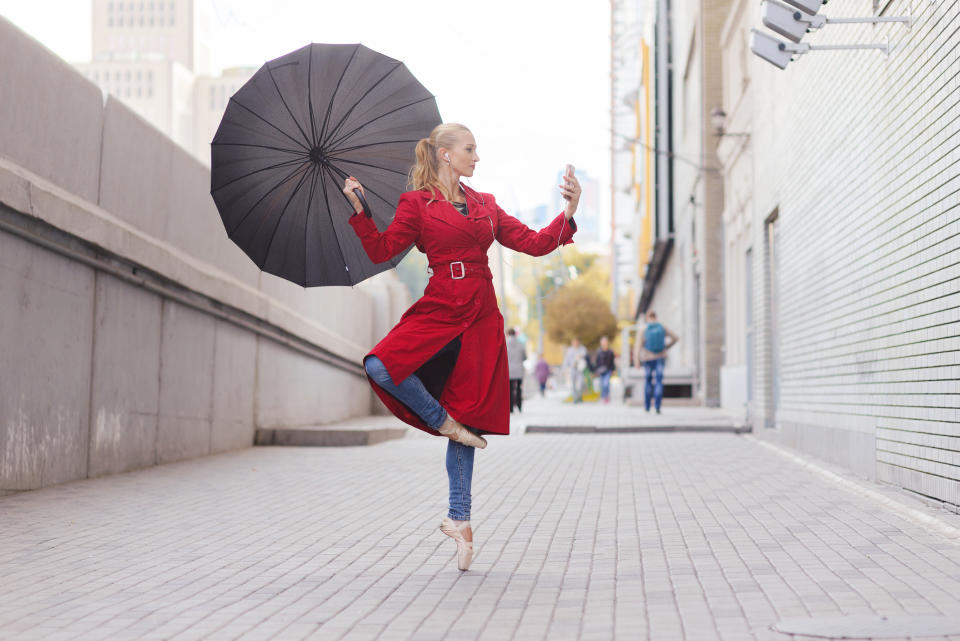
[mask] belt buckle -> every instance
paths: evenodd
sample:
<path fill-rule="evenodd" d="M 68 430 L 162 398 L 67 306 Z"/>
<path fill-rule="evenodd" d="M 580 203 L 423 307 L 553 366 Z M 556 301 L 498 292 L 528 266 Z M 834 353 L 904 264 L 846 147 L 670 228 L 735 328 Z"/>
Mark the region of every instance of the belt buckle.
<path fill-rule="evenodd" d="M 450 263 L 451 279 L 456 280 L 463 279 L 465 276 L 465 267 L 462 261 L 456 261 Z M 454 265 L 460 265 L 460 275 L 458 276 L 454 274 Z"/>

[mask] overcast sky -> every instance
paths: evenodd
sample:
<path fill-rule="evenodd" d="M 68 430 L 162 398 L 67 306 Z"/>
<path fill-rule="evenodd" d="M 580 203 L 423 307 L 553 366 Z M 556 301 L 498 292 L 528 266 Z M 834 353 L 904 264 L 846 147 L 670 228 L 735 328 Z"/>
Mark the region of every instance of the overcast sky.
<path fill-rule="evenodd" d="M 336 3 L 325 0 L 215 0 L 217 18 L 212 35 L 215 63 L 220 66 L 256 66 L 310 42 L 361 43 L 403 62 L 437 98 L 443 120 L 465 123 L 476 135 L 481 161 L 472 182 L 477 189 L 494 193 L 507 210 L 551 202 L 557 172 L 568 162 L 600 178 L 600 194 L 606 195 L 609 188 L 609 3 L 604 0 L 490 0 L 467 2 L 452 0 L 356 0 Z M 0 0 L 0 13 L 70 62 L 84 62 L 90 58 L 90 4 L 88 0 Z"/>

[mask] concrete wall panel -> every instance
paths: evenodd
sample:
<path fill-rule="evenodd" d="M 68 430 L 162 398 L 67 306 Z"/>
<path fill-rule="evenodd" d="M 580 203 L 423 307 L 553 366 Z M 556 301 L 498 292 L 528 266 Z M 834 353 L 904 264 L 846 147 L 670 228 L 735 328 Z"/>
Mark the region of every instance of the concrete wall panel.
<path fill-rule="evenodd" d="M 96 281 L 96 321 L 93 347 L 93 376 L 91 400 L 91 435 L 88 477 L 126 471 L 154 464 L 158 429 L 161 324 L 162 302 L 157 296 L 104 274 L 98 274 Z"/>
<path fill-rule="evenodd" d="M 371 330 L 370 299 L 367 293 L 359 288 L 341 287 L 330 287 L 304 288 L 290 282 L 268 274 L 262 274 L 260 289 L 263 293 L 325 328 L 329 333 L 366 350 Z"/>
<path fill-rule="evenodd" d="M 129 108 L 114 98 L 108 98 L 105 109 L 103 129 L 102 172 L 99 204 L 114 215 L 157 238 L 164 238 L 167 217 L 176 189 L 172 181 L 172 167 L 175 144 L 162 133 L 154 128 Z"/>
<path fill-rule="evenodd" d="M 103 115 L 103 101 L 100 89 L 80 75 L 71 66 L 0 16 L 0 99 L 0 154 L 39 175 L 91 202 L 96 202 L 98 194 L 100 141 Z"/>
<path fill-rule="evenodd" d="M 86 473 L 90 391 L 91 354 L 90 345 L 93 328 L 93 271 L 52 255 L 22 239 L 0 232 L 0 336 L 3 363 L 0 369 L 0 490 L 31 489 L 83 477 Z"/>
<path fill-rule="evenodd" d="M 370 413 L 370 390 L 364 380 L 354 375 L 328 366 L 290 349 L 261 338 L 258 342 L 258 366 L 256 424 L 258 428 L 294 427 L 332 422 Z"/>
<path fill-rule="evenodd" d="M 170 301 L 164 301 L 160 358 L 160 410 L 157 452 L 157 462 L 161 463 L 210 454 L 215 333 L 216 320 L 212 317 Z"/>
<path fill-rule="evenodd" d="M 222 320 L 216 323 L 213 389 L 213 411 L 211 445 L 211 453 L 252 446 L 254 437 L 254 407 L 257 337 L 252 333 Z"/>

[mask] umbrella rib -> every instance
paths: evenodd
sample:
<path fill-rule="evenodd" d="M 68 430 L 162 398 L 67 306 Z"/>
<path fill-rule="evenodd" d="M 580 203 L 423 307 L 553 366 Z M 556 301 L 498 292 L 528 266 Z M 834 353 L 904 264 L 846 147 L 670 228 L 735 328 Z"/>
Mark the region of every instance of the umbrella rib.
<path fill-rule="evenodd" d="M 299 146 L 305 151 L 309 152 L 309 148 L 305 146 L 299 141 L 289 134 L 278 127 L 261 116 L 245 105 L 238 101 L 235 97 L 231 97 L 230 101 L 244 109 L 274 129 L 288 138 L 293 142 Z"/>
<path fill-rule="evenodd" d="M 268 244 L 264 253 L 264 266 L 269 257 L 270 250 L 278 232 L 279 228 L 282 224 L 282 220 L 290 204 L 302 185 L 309 173 L 308 171 L 304 171 L 298 182 L 280 213 Z M 263 265 L 259 265 L 260 269 L 263 270 Z"/>
<path fill-rule="evenodd" d="M 344 163 L 348 163 L 373 168 L 397 174 L 403 176 L 407 176 L 407 173 L 373 164 L 352 160 L 342 158 L 338 158 L 338 162 Z"/>
<path fill-rule="evenodd" d="M 386 204 L 388 208 L 395 208 L 397 203 L 392 203 L 370 187 L 364 185 L 364 190 L 373 194 Z M 343 178 L 346 178 L 350 175 L 333 165 L 328 164 L 327 167 L 331 170 L 335 172 Z"/>
<path fill-rule="evenodd" d="M 338 148 L 326 153 L 327 156 L 335 156 L 340 153 L 347 152 L 370 147 L 393 144 L 406 144 L 419 142 L 419 139 L 415 140 L 400 140 L 371 143 L 361 145 L 357 145 L 352 147 Z"/>
<path fill-rule="evenodd" d="M 285 100 L 281 92 L 269 65 L 265 65 L 269 76 L 282 103 L 296 126 L 303 136 L 305 141 L 309 144 L 311 141 L 290 109 Z"/>
<path fill-rule="evenodd" d="M 210 146 L 234 146 L 266 149 L 285 152 L 302 156 L 304 159 L 308 157 L 308 154 L 301 150 L 291 149 L 272 146 L 249 143 L 229 142 L 219 142 L 213 141 Z"/>
<path fill-rule="evenodd" d="M 312 102 L 312 61 L 314 48 L 311 46 L 308 53 L 308 76 L 307 80 L 308 100 L 308 108 L 310 117 L 311 133 L 311 147 L 315 146 L 317 141 L 316 126 Z"/>
<path fill-rule="evenodd" d="M 348 133 L 342 136 L 328 146 L 334 146 L 339 144 L 352 136 L 357 132 L 372 123 L 382 118 L 401 110 L 435 98 L 432 94 L 428 96 L 413 102 L 403 105 L 374 118 L 364 123 Z"/>
<path fill-rule="evenodd" d="M 296 164 L 301 164 L 305 162 L 304 159 L 295 159 L 286 161 L 265 167 L 263 167 L 235 178 L 211 190 L 211 194 L 215 193 L 220 190 L 238 181 L 264 171 L 266 171 Z"/>
<path fill-rule="evenodd" d="M 358 43 L 355 47 L 347 63 L 344 67 L 338 80 L 336 86 L 330 96 L 320 133 L 321 137 L 325 138 L 326 127 L 332 110 L 333 103 L 339 90 L 342 81 L 348 69 L 352 63 L 359 49 L 360 45 Z"/>
<path fill-rule="evenodd" d="M 304 233 L 304 263 L 303 282 L 305 288 L 308 281 L 307 267 L 308 265 L 306 257 L 308 248 L 308 237 L 309 221 L 311 213 L 312 202 L 316 185 L 316 180 L 319 169 L 315 163 L 312 168 L 311 183 L 308 198 L 307 209 L 305 218 Z"/>
<path fill-rule="evenodd" d="M 336 226 L 333 222 L 332 212 L 329 200 L 327 188 L 325 180 L 321 178 L 321 186 L 322 188 L 327 211 L 331 217 L 331 223 L 333 231 L 333 235 L 340 253 L 341 261 L 344 265 L 348 274 L 348 280 L 353 283 L 352 275 L 349 274 L 349 267 L 347 264 L 345 255 L 336 231 Z M 323 166 L 323 169 L 328 169 L 328 166 Z M 346 200 L 346 196 L 344 193 L 344 197 Z"/>
<path fill-rule="evenodd" d="M 388 77 L 395 71 L 402 66 L 402 63 L 398 62 L 393 66 L 387 72 L 368 88 L 354 103 L 340 119 L 338 122 L 324 138 L 324 146 L 340 129 L 346 120 L 363 100 Z"/>
<path fill-rule="evenodd" d="M 228 237 L 232 238 L 233 235 L 236 231 L 246 220 L 253 211 L 273 192 L 291 179 L 301 167 L 297 167 L 267 191 L 256 201 L 244 215 L 228 232 Z"/>

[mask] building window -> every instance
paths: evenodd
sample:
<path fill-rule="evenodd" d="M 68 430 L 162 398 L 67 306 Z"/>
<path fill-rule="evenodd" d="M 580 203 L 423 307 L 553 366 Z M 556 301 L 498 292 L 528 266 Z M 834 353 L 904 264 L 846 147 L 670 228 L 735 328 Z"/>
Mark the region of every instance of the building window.
<path fill-rule="evenodd" d="M 153 78 L 152 70 L 148 70 L 146 76 L 148 82 L 152 82 Z"/>
<path fill-rule="evenodd" d="M 153 94 L 152 87 L 148 86 L 146 92 L 146 94 L 147 98 L 151 98 Z"/>
<path fill-rule="evenodd" d="M 123 27 L 123 19 L 122 17 L 118 17 L 117 22 L 117 26 L 119 27 Z"/>
<path fill-rule="evenodd" d="M 131 80 L 131 75 L 132 75 L 130 70 L 127 70 L 125 73 L 125 80 L 128 82 L 132 81 Z"/>
<path fill-rule="evenodd" d="M 138 86 L 136 92 L 138 98 L 142 97 L 142 87 Z"/>
<path fill-rule="evenodd" d="M 149 19 L 149 26 L 152 27 L 154 26 L 154 19 L 152 15 Z"/>
<path fill-rule="evenodd" d="M 144 26 L 144 19 L 142 15 L 139 18 L 139 26 L 142 27 Z"/>
<path fill-rule="evenodd" d="M 116 71 L 114 75 L 114 78 L 115 82 L 120 82 L 121 78 L 121 74 L 120 71 Z"/>
<path fill-rule="evenodd" d="M 174 25 L 174 16 L 172 13 L 169 18 L 169 25 L 172 26 Z"/>
<path fill-rule="evenodd" d="M 114 22 L 113 18 L 108 18 L 107 22 L 107 26 L 109 27 L 113 27 Z"/>
<path fill-rule="evenodd" d="M 137 70 L 136 73 L 136 79 L 139 83 L 142 79 L 142 72 L 141 70 Z"/>

